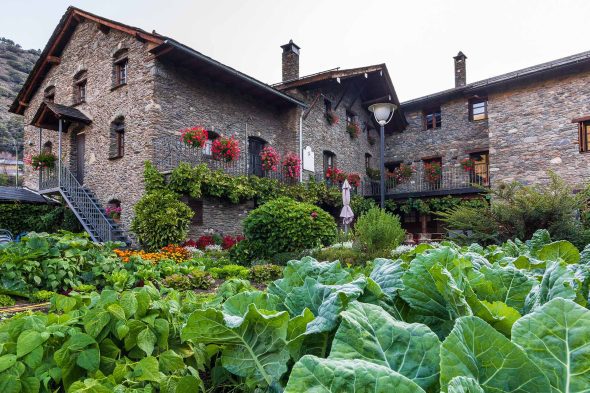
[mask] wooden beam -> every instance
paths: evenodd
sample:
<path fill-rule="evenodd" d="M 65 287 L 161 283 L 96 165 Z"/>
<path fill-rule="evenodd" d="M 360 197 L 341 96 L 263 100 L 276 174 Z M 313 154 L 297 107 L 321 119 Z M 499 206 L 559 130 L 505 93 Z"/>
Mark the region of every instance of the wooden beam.
<path fill-rule="evenodd" d="M 19 105 L 26 108 L 27 106 L 28 108 L 29 104 L 25 102 L 21 101 L 19 101 Z"/>
<path fill-rule="evenodd" d="M 84 13 L 78 10 L 75 10 L 74 13 L 95 22 L 106 26 L 113 29 L 125 32 L 133 36 L 139 37 L 147 41 L 161 43 L 163 42 L 163 39 L 157 38 L 152 35 L 141 32 L 135 29 L 112 22 L 96 16 Z"/>
<path fill-rule="evenodd" d="M 46 61 L 50 64 L 60 64 L 61 61 L 60 57 L 54 56 L 47 56 Z"/>
<path fill-rule="evenodd" d="M 303 116 L 303 120 L 305 120 L 308 116 L 313 108 L 315 106 L 319 99 L 322 95 L 321 93 L 317 93 L 317 94 L 313 101 L 309 107 L 305 112 Z"/>
<path fill-rule="evenodd" d="M 333 109 L 334 110 L 336 110 L 339 106 L 343 99 L 346 94 L 347 94 L 350 84 L 347 84 L 344 89 L 344 90 L 341 95 L 336 105 Z"/>
<path fill-rule="evenodd" d="M 350 107 L 351 109 L 357 100 L 361 95 L 364 91 L 367 85 L 366 82 L 361 89 L 357 89 L 358 91 L 356 95 L 350 105 Z M 356 83 L 355 86 L 356 88 Z"/>
<path fill-rule="evenodd" d="M 104 34 L 108 34 L 110 31 L 110 27 L 107 26 L 102 24 L 99 24 L 99 27 L 98 27 L 100 31 Z"/>
<path fill-rule="evenodd" d="M 362 106 L 368 106 L 376 103 L 387 102 L 391 102 L 392 99 L 391 95 L 387 95 L 378 98 L 366 101 L 361 103 Z"/>

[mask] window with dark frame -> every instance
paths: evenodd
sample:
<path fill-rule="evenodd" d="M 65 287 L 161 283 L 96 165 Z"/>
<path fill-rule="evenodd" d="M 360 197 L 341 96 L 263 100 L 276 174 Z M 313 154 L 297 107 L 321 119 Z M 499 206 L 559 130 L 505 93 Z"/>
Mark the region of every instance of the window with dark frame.
<path fill-rule="evenodd" d="M 469 121 L 479 121 L 488 119 L 487 110 L 487 99 L 483 98 L 479 98 L 475 99 L 471 99 L 469 102 Z"/>
<path fill-rule="evenodd" d="M 371 167 L 371 163 L 372 155 L 369 153 L 365 153 L 365 169 L 370 169 Z"/>
<path fill-rule="evenodd" d="M 115 53 L 113 64 L 113 87 L 116 87 L 127 84 L 128 72 L 128 49 L 121 49 Z"/>
<path fill-rule="evenodd" d="M 353 124 L 355 120 L 355 114 L 352 112 L 348 110 L 346 110 L 346 126 Z"/>
<path fill-rule="evenodd" d="M 332 102 L 328 99 L 324 98 L 325 113 L 330 113 L 332 110 Z"/>
<path fill-rule="evenodd" d="M 112 159 L 120 158 L 124 156 L 125 136 L 125 125 L 124 120 L 121 116 L 113 122 L 111 126 L 110 137 L 110 141 L 109 158 Z"/>
<path fill-rule="evenodd" d="M 324 173 L 326 173 L 329 168 L 335 169 L 336 165 L 336 156 L 333 152 L 329 151 L 324 151 L 323 153 L 324 169 Z"/>
<path fill-rule="evenodd" d="M 79 71 L 74 78 L 74 104 L 78 104 L 86 102 L 87 84 L 87 75 L 86 71 Z"/>
<path fill-rule="evenodd" d="M 424 128 L 425 130 L 440 128 L 442 124 L 441 110 L 439 106 L 438 108 L 431 109 L 429 110 L 425 110 L 423 113 Z"/>
<path fill-rule="evenodd" d="M 47 87 L 44 92 L 44 100 L 50 102 L 54 102 L 55 96 L 55 86 L 52 85 Z"/>
<path fill-rule="evenodd" d="M 579 153 L 585 153 L 590 152 L 590 120 L 585 120 L 587 121 L 582 121 L 578 122 L 579 146 Z"/>

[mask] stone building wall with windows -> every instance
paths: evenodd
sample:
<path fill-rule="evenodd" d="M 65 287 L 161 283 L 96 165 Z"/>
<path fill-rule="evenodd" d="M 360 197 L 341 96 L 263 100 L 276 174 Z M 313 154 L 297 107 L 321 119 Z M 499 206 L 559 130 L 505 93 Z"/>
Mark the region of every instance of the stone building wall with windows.
<path fill-rule="evenodd" d="M 489 147 L 488 128 L 488 120 L 471 121 L 469 114 L 469 101 L 465 98 L 451 100 L 426 111 L 427 112 L 440 107 L 441 123 L 439 128 L 426 129 L 424 121 L 425 111 L 422 109 L 406 108 L 402 105 L 406 118 L 409 124 L 404 131 L 391 134 L 386 136 L 386 147 L 385 160 L 387 164 L 402 163 L 420 165 L 423 159 L 442 158 L 443 167 L 458 166 L 461 160 L 469 157 L 470 153 L 487 151 Z"/>
<path fill-rule="evenodd" d="M 490 170 L 493 184 L 503 181 L 508 182 L 515 180 L 528 184 L 548 181 L 548 170 L 553 171 L 569 183 L 578 186 L 588 183 L 590 176 L 590 153 L 579 153 L 578 124 L 571 120 L 590 116 L 590 71 L 517 86 L 505 91 L 489 94 L 490 164 Z"/>
<path fill-rule="evenodd" d="M 129 228 L 132 215 L 132 207 L 144 193 L 142 173 L 144 162 L 152 158 L 152 143 L 154 126 L 160 115 L 160 109 L 154 101 L 153 78 L 155 65 L 147 44 L 126 33 L 114 29 L 101 30 L 96 22 L 84 20 L 78 24 L 60 58 L 60 64 L 53 66 L 32 99 L 24 113 L 24 124 L 30 123 L 44 97 L 45 88 L 55 86 L 54 102 L 68 106 L 75 105 L 75 77 L 81 71 L 86 70 L 86 100 L 75 106 L 93 121 L 90 125 L 76 128 L 70 127 L 62 138 L 64 161 L 72 172 L 76 174 L 76 134 L 82 131 L 85 135 L 84 184 L 94 192 L 103 206 L 113 199 L 120 200 L 122 209 L 121 223 L 125 229 Z M 121 115 L 124 119 L 124 157 L 110 159 L 111 139 L 110 135 L 111 123 Z M 113 89 L 113 56 L 122 48 L 128 48 L 127 83 Z M 39 129 L 28 124 L 25 128 L 25 157 L 39 153 Z M 58 131 L 42 130 L 41 145 L 48 141 L 52 141 L 52 152 L 58 154 Z M 25 176 L 26 186 L 36 189 L 38 185 L 38 173 L 27 166 Z"/>

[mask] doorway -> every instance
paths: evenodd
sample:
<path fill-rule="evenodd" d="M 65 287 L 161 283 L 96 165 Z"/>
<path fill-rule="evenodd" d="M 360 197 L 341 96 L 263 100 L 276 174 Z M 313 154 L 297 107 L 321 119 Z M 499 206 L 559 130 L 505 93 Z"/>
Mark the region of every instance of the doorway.
<path fill-rule="evenodd" d="M 81 132 L 76 134 L 75 140 L 76 144 L 76 166 L 75 170 L 76 178 L 81 185 L 85 184 L 84 183 L 85 163 L 85 132 Z"/>

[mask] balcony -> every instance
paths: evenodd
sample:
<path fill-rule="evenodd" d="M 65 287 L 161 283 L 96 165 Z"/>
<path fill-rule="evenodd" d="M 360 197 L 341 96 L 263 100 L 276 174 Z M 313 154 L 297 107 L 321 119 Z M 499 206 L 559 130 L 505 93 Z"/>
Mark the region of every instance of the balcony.
<path fill-rule="evenodd" d="M 466 171 L 461 166 L 453 167 L 444 167 L 439 179 L 431 180 L 427 180 L 423 167 L 419 166 L 410 178 L 401 182 L 393 178 L 386 179 L 386 196 L 390 198 L 397 199 L 414 197 L 433 196 L 474 193 L 481 192 L 482 187 L 490 187 L 489 174 L 489 168 L 487 164 L 476 164 L 474 168 L 470 171 Z M 364 186 L 364 195 L 379 196 L 379 180 L 369 180 Z"/>

